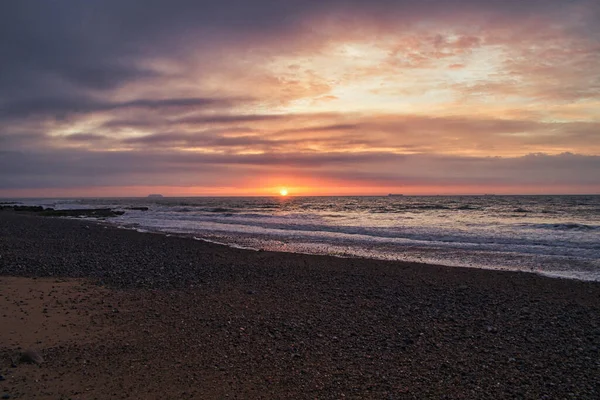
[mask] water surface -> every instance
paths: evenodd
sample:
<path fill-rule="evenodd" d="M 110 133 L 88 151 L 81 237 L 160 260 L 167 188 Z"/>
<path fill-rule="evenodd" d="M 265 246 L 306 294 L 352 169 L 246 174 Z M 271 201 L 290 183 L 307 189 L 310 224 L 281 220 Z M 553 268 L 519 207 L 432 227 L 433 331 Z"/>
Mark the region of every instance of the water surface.
<path fill-rule="evenodd" d="M 29 204 L 40 204 L 57 208 L 108 207 L 126 210 L 125 215 L 107 221 L 125 228 L 189 235 L 205 240 L 256 249 L 427 262 L 455 266 L 518 270 L 579 279 L 600 280 L 600 196 L 407 196 L 387 197 L 316 197 L 178 198 L 59 199 L 21 200 Z M 131 210 L 127 208 L 147 206 L 148 211 Z"/>

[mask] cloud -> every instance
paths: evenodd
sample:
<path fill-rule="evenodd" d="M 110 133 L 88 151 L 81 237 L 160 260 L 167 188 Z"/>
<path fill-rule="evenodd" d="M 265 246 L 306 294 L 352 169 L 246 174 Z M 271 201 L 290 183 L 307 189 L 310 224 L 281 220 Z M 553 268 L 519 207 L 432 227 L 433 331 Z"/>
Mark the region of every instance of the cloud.
<path fill-rule="evenodd" d="M 222 131 L 216 130 L 208 130 L 210 131 L 198 132 L 190 134 L 179 132 L 168 132 L 124 139 L 120 142 L 130 145 L 141 145 L 156 148 L 160 146 L 173 147 L 207 147 L 215 149 L 222 147 L 235 147 L 258 146 L 269 145 L 274 142 L 255 136 L 225 137 L 221 135 Z"/>
<path fill-rule="evenodd" d="M 508 185 L 530 191 L 532 185 L 551 187 L 555 185 L 578 185 L 583 190 L 598 190 L 597 172 L 600 167 L 600 157 L 579 155 L 567 153 L 558 155 L 535 154 L 513 158 L 435 156 L 422 154 L 408 155 L 377 153 L 281 154 L 240 155 L 214 154 L 185 154 L 170 152 L 87 152 L 63 150 L 59 152 L 28 153 L 16 152 L 0 152 L 0 169 L 12 168 L 13 173 L 0 175 L 0 191 L 22 188 L 69 188 L 103 186 L 118 186 L 127 187 L 146 184 L 161 186 L 172 184 L 174 176 L 180 184 L 201 186 L 215 184 L 222 186 L 239 184 L 239 178 L 247 176 L 249 170 L 257 171 L 266 176 L 273 175 L 275 171 L 283 171 L 287 174 L 344 182 L 348 185 L 384 185 L 396 187 L 404 185 L 419 187 L 436 185 L 441 192 L 456 185 L 480 185 L 487 188 L 497 185 Z"/>
<path fill-rule="evenodd" d="M 221 114 L 215 115 L 206 115 L 182 118 L 170 121 L 173 123 L 182 124 L 233 124 L 249 122 L 271 121 L 280 120 L 289 116 L 273 114 L 251 114 L 247 115 L 233 114 L 229 115 Z"/>
<path fill-rule="evenodd" d="M 1 188 L 49 187 L 158 182 L 194 185 L 205 178 L 205 184 L 234 183 L 279 171 L 356 182 L 456 184 L 495 182 L 521 184 L 568 182 L 591 186 L 599 181 L 590 173 L 600 154 L 600 82 L 596 71 L 600 70 L 600 3 L 593 0 L 486 0 L 374 0 L 272 1 L 112 0 L 64 1 L 23 0 L 0 3 L 0 178 Z M 544 168 L 553 173 L 553 179 L 543 174 Z"/>
<path fill-rule="evenodd" d="M 278 132 L 278 134 L 291 134 L 309 132 L 326 132 L 349 131 L 355 131 L 361 127 L 359 123 L 354 124 L 350 124 L 338 123 L 340 124 L 319 125 L 305 126 L 307 127 L 289 129 L 283 130 Z"/>
<path fill-rule="evenodd" d="M 65 140 L 73 142 L 81 142 L 85 143 L 101 141 L 109 139 L 105 136 L 96 134 L 88 133 L 75 133 L 77 134 L 73 134 L 65 136 L 64 139 Z"/>
<path fill-rule="evenodd" d="M 569 152 L 592 154 L 600 154 L 600 140 L 597 135 L 600 122 L 544 122 L 533 119 L 506 118 L 479 118 L 467 115 L 447 117 L 387 114 L 371 115 L 328 113 L 302 114 L 216 114 L 185 107 L 174 114 L 193 114 L 193 117 L 173 117 L 170 112 L 147 110 L 129 110 L 130 120 L 121 120 L 119 115 L 106 115 L 92 127 L 86 119 L 80 122 L 69 119 L 42 126 L 42 131 L 0 132 L 3 149 L 54 148 L 74 144 L 96 150 L 112 150 L 141 149 L 152 151 L 170 148 L 180 151 L 223 152 L 244 154 L 278 152 L 362 152 L 427 153 L 478 156 L 495 155 L 512 156 L 538 152 L 556 153 Z M 46 126 L 52 126 L 56 133 L 52 135 L 46 133 Z"/>
<path fill-rule="evenodd" d="M 34 100 L 15 102 L 11 103 L 4 107 L 0 108 L 0 118 L 20 118 L 34 116 L 45 115 L 62 116 L 75 113 L 84 114 L 105 111 L 113 111 L 131 109 L 162 110 L 173 108 L 198 109 L 206 109 L 230 106 L 240 99 L 212 98 L 178 98 L 156 99 L 142 99 L 120 102 L 97 101 L 86 98 L 41 98 Z"/>

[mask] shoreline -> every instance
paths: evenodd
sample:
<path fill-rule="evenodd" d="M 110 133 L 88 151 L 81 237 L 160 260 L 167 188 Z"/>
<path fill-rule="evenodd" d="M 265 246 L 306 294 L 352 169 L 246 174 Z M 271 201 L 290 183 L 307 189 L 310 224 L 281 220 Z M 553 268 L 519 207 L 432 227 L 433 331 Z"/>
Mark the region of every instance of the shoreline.
<path fill-rule="evenodd" d="M 150 231 L 202 238 L 236 247 L 244 247 L 272 251 L 400 261 L 495 270 L 523 271 L 553 277 L 591 281 L 600 281 L 600 267 L 597 248 L 594 244 L 599 235 L 597 220 L 581 220 L 581 213 L 569 206 L 571 202 L 563 198 L 531 202 L 523 200 L 493 202 L 480 200 L 463 204 L 455 200 L 427 203 L 420 201 L 397 204 L 362 203 L 352 198 L 345 198 L 337 205 L 319 202 L 295 203 L 287 205 L 267 200 L 259 202 L 227 202 L 179 200 L 161 203 L 116 199 L 112 202 L 92 201 L 75 206 L 68 202 L 44 202 L 40 203 L 59 209 L 83 206 L 92 208 L 105 207 L 125 213 L 122 217 L 105 219 L 107 223 L 141 231 Z M 389 221 L 396 217 L 403 221 L 397 229 L 394 222 L 379 223 L 379 211 L 391 212 Z M 349 210 L 348 221 L 336 222 L 341 209 Z M 484 221 L 471 224 L 462 220 L 468 216 Z M 448 222 L 436 226 L 429 224 L 436 217 Z M 556 203 L 554 212 L 545 208 L 547 202 Z M 323 207 L 330 211 L 323 220 L 319 219 Z M 586 199 L 583 203 L 587 208 L 598 201 Z M 308 206 L 307 220 L 302 219 L 303 212 Z M 366 206 L 369 212 L 360 213 Z M 139 209 L 147 212 L 126 211 Z"/>
<path fill-rule="evenodd" d="M 294 254 L 312 256 L 320 256 L 347 259 L 355 259 L 370 260 L 378 262 L 395 262 L 412 264 L 417 265 L 430 265 L 453 268 L 461 268 L 504 272 L 508 272 L 532 274 L 547 278 L 571 280 L 585 282 L 593 282 L 600 283 L 600 278 L 595 278 L 587 276 L 562 274 L 559 272 L 550 272 L 538 270 L 519 270 L 506 267 L 475 266 L 454 264 L 442 261 L 438 263 L 434 263 L 419 261 L 379 258 L 348 254 L 315 253 L 296 251 L 283 251 L 265 250 L 261 248 L 245 246 L 234 243 L 221 242 L 216 240 L 197 236 L 199 233 L 178 233 L 156 230 L 152 230 L 130 226 L 117 225 L 106 221 L 71 218 L 71 219 L 91 222 L 117 229 L 132 231 L 143 234 L 152 234 L 163 235 L 167 237 L 177 237 L 187 239 L 191 239 L 229 248 L 257 252 L 269 252 L 287 254 Z M 565 263 L 569 262 L 568 257 L 565 257 Z"/>
<path fill-rule="evenodd" d="M 550 278 L 526 272 L 500 271 L 352 258 L 242 250 L 191 239 L 152 233 L 142 233 L 82 220 L 60 219 L 0 213 L 0 288 L 1 321 L 23 324 L 17 329 L 2 323 L 0 350 L 0 389 L 14 398 L 70 398 L 389 398 L 393 399 L 450 398 L 597 398 L 600 394 L 600 283 Z M 20 364 L 11 369 L 10 358 L 32 344 L 18 335 L 38 331 L 39 318 L 46 323 L 53 321 L 53 340 L 33 336 L 34 344 L 45 360 L 41 365 Z M 41 318 L 37 313 L 42 306 L 48 310 Z M 67 289 L 51 288 L 64 281 Z"/>
<path fill-rule="evenodd" d="M 9 212 L 3 215 L 23 216 L 29 218 L 38 218 L 54 220 L 72 221 L 88 225 L 98 226 L 107 229 L 131 232 L 142 235 L 155 235 L 160 237 L 181 239 L 204 243 L 220 247 L 224 250 L 229 249 L 260 253 L 280 254 L 284 257 L 288 254 L 300 256 L 332 258 L 346 260 L 360 260 L 377 264 L 397 264 L 404 268 L 408 265 L 414 268 L 422 267 L 427 268 L 431 267 L 444 269 L 446 268 L 464 270 L 491 271 L 501 273 L 534 275 L 543 278 L 580 282 L 595 283 L 600 284 L 600 280 L 558 275 L 542 271 L 524 270 L 515 270 L 508 267 L 497 267 L 499 268 L 480 266 L 456 265 L 441 263 L 433 263 L 427 262 L 365 257 L 361 256 L 317 253 L 286 251 L 268 250 L 212 240 L 194 235 L 198 233 L 178 233 L 124 226 L 115 224 L 105 219 L 94 219 L 71 216 L 45 216 L 33 214 Z M 3 214 L 0 214 L 1 219 Z"/>

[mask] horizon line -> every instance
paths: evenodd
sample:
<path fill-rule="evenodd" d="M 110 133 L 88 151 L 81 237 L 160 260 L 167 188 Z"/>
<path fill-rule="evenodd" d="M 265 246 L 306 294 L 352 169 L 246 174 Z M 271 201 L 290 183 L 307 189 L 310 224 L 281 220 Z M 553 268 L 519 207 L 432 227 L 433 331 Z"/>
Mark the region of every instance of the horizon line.
<path fill-rule="evenodd" d="M 265 198 L 269 197 L 278 198 L 282 198 L 331 197 L 437 197 L 441 196 L 448 197 L 461 197 L 465 196 L 480 197 L 524 196 L 600 196 L 600 193 L 565 193 L 561 194 L 553 193 L 526 194 L 518 193 L 505 194 L 483 193 L 441 194 L 399 194 L 363 195 L 359 194 L 331 195 L 296 195 L 290 194 L 283 196 L 278 194 L 268 195 L 175 195 L 171 196 L 163 195 L 160 197 L 138 196 L 43 196 L 4 197 L 0 195 L 0 200 L 27 199 L 158 199 L 181 198 Z"/>

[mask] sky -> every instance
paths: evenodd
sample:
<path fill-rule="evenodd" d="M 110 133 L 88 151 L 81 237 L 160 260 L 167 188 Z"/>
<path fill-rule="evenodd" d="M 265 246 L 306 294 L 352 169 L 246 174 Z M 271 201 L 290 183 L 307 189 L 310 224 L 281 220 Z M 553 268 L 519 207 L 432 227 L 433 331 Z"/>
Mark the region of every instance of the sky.
<path fill-rule="evenodd" d="M 145 196 L 151 192 L 171 196 L 276 195 L 284 187 L 293 195 L 480 194 L 600 193 L 600 3 L 596 0 L 283 0 L 127 0 L 22 0 L 0 2 L 0 197 Z"/>

